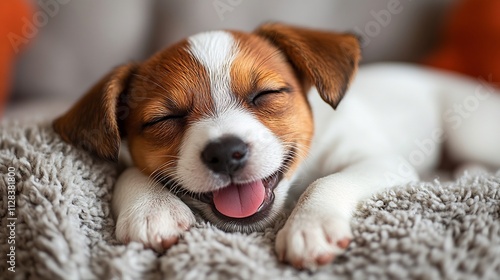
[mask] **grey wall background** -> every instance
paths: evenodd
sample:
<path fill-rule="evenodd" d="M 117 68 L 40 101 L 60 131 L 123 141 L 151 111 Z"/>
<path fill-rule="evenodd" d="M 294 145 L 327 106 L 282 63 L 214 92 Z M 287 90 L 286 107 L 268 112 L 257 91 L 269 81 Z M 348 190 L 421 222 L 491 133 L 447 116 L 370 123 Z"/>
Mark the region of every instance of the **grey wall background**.
<path fill-rule="evenodd" d="M 22 55 L 16 67 L 15 83 L 10 108 L 25 104 L 37 104 L 36 108 L 53 111 L 50 106 L 55 104 L 68 104 L 78 98 L 97 80 L 115 66 L 132 60 L 139 61 L 175 41 L 198 32 L 215 29 L 237 29 L 250 31 L 265 21 L 280 21 L 297 25 L 343 31 L 360 31 L 364 34 L 363 63 L 382 61 L 417 61 L 434 43 L 441 23 L 449 8 L 455 1 L 451 0 L 366 0 L 362 1 L 330 0 L 177 0 L 170 1 L 139 0 L 39 0 L 40 13 L 46 13 L 48 20 L 44 23 L 31 19 L 36 27 L 37 36 Z"/>

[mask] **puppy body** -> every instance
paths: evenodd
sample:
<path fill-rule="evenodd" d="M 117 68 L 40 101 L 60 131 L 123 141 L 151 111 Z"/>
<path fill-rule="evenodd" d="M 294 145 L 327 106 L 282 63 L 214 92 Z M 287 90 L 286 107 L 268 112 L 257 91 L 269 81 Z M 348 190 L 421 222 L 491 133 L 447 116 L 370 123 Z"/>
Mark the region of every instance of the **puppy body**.
<path fill-rule="evenodd" d="M 343 101 L 337 106 L 356 70 L 360 52 L 355 39 L 349 36 L 308 30 L 279 25 L 265 25 L 251 35 L 230 31 L 205 33 L 191 37 L 132 70 L 120 67 L 114 77 L 129 71 L 128 99 L 123 102 L 130 111 L 120 124 L 110 119 L 105 132 L 126 135 L 135 165 L 122 174 L 114 189 L 113 210 L 117 218 L 117 238 L 122 241 L 138 241 L 158 250 L 169 247 L 195 220 L 186 204 L 199 211 L 207 219 L 223 229 L 250 232 L 268 226 L 283 209 L 286 197 L 291 189 L 301 194 L 296 206 L 276 239 L 276 251 L 279 258 L 299 267 L 311 268 L 329 262 L 347 247 L 351 239 L 350 218 L 358 202 L 381 189 L 418 180 L 418 174 L 436 167 L 443 149 L 460 161 L 477 161 L 496 167 L 500 167 L 500 128 L 488 120 L 500 118 L 500 98 L 483 84 L 452 75 L 411 66 L 393 64 L 369 66 L 360 69 Z M 80 144 L 71 137 L 82 133 L 71 130 L 65 121 L 90 103 L 83 101 L 55 123 L 56 130 L 71 143 Z M 105 96 L 114 96 L 113 89 L 120 88 L 116 79 L 106 78 L 107 86 L 99 87 Z M 102 156 L 111 155 L 108 150 L 96 147 L 92 141 L 83 147 Z M 113 148 L 110 138 L 99 134 L 109 146 Z M 176 79 L 170 79 L 163 75 L 181 73 Z"/>

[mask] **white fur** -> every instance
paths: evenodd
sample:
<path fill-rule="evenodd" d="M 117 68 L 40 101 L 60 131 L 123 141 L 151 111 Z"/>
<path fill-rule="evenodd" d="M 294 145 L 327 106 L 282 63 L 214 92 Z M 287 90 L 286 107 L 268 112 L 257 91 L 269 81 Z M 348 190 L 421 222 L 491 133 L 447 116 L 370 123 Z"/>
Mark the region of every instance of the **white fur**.
<path fill-rule="evenodd" d="M 285 155 L 283 146 L 279 140 L 271 131 L 248 112 L 241 109 L 227 109 L 215 116 L 205 118 L 193 124 L 186 133 L 182 143 L 179 155 L 179 159 L 176 171 L 176 178 L 185 189 L 195 192 L 210 192 L 228 185 L 232 179 L 234 183 L 245 183 L 265 178 L 276 172 L 281 165 Z M 239 138 L 249 146 L 249 157 L 247 163 L 244 168 L 231 178 L 226 175 L 217 174 L 208 169 L 201 160 L 200 154 L 208 143 L 225 135 L 233 135 Z"/>
<path fill-rule="evenodd" d="M 302 194 L 288 221 L 277 235 L 276 247 L 277 255 L 299 267 L 315 268 L 322 260 L 328 260 L 343 251 L 338 242 L 352 237 L 350 226 L 350 218 L 358 202 L 385 188 L 418 180 L 418 173 L 436 167 L 443 144 L 458 159 L 482 162 L 494 167 L 500 167 L 500 125 L 500 94 L 476 80 L 413 66 L 394 64 L 383 64 L 361 68 L 346 96 L 335 111 L 322 101 L 314 89 L 311 93 L 310 100 L 315 120 L 315 132 L 309 156 L 294 176 L 296 182 L 281 184 L 275 193 L 278 201 L 283 201 L 289 185 L 296 185 Z M 182 147 L 179 173 L 184 180 L 184 187 L 199 191 L 210 190 L 224 185 L 226 181 L 211 175 L 199 161 L 199 153 L 207 141 L 226 133 L 234 133 L 253 143 L 266 143 L 252 153 L 257 155 L 251 159 L 255 164 L 247 174 L 254 176 L 260 176 L 270 173 L 282 159 L 283 151 L 276 137 L 248 113 L 230 106 L 220 116 L 206 119 L 194 125 L 188 133 Z M 114 198 L 114 208 L 121 217 L 124 210 L 140 211 L 147 199 L 158 199 L 158 191 L 152 190 L 149 184 L 134 182 L 129 177 L 117 183 Z M 165 192 L 166 197 L 175 201 L 174 206 L 161 205 L 155 214 L 179 221 L 179 217 L 170 213 L 180 203 Z M 218 77 L 213 88 L 229 89 L 226 78 Z M 128 218 L 129 224 L 134 230 L 145 227 Z M 144 234 L 137 234 L 134 239 L 144 242 Z M 254 131 L 260 132 L 264 136 L 260 141 Z M 151 212 L 156 206 L 146 205 Z M 136 177 L 146 177 L 136 172 Z M 170 235 L 171 229 L 163 229 Z"/>
<path fill-rule="evenodd" d="M 227 186 L 232 180 L 236 183 L 245 183 L 265 178 L 275 173 L 280 166 L 285 155 L 283 147 L 279 140 L 271 131 L 248 112 L 239 107 L 232 92 L 230 70 L 238 49 L 234 39 L 231 33 L 222 31 L 213 31 L 195 35 L 188 38 L 190 54 L 202 64 L 209 75 L 211 95 L 215 106 L 213 114 L 191 125 L 183 140 L 179 155 L 179 160 L 175 174 L 178 181 L 185 189 L 195 192 L 209 192 Z M 248 144 L 250 157 L 247 164 L 242 171 L 232 178 L 226 175 L 216 174 L 208 169 L 201 160 L 200 154 L 209 142 L 216 140 L 225 135 L 234 135 Z"/>
<path fill-rule="evenodd" d="M 245 183 L 268 177 L 278 170 L 285 156 L 283 145 L 271 131 L 248 112 L 237 106 L 231 90 L 230 68 L 238 50 L 231 33 L 220 31 L 213 31 L 199 34 L 188 38 L 190 52 L 205 68 L 209 76 L 211 94 L 215 106 L 213 114 L 191 125 L 187 131 L 180 148 L 178 165 L 174 176 L 184 189 L 197 193 L 213 191 L 226 186 L 232 181 L 236 183 Z M 114 213 L 118 215 L 117 230 L 117 238 L 122 241 L 129 239 L 139 241 L 161 250 L 161 241 L 179 237 L 183 230 L 175 222 L 185 225 L 193 223 L 192 217 L 183 216 L 171 209 L 181 208 L 184 212 L 187 207 L 175 196 L 149 180 L 134 168 L 123 173 L 116 185 L 113 199 Z M 248 144 L 250 156 L 245 167 L 232 178 L 212 172 L 202 163 L 200 154 L 208 143 L 225 135 L 234 135 Z M 283 192 L 275 201 L 272 211 L 280 212 L 286 196 Z M 280 185 L 285 192 L 288 188 L 289 182 L 283 180 Z M 163 222 L 146 223 L 150 219 Z M 158 203 L 147 204 L 148 200 L 158 201 Z"/>
<path fill-rule="evenodd" d="M 397 64 L 380 64 L 362 68 L 336 112 L 326 105 L 314 90 L 310 97 L 315 119 L 316 132 L 308 161 L 298 173 L 298 178 L 302 178 L 301 190 L 305 190 L 284 227 L 278 234 L 276 241 L 276 249 L 278 256 L 300 267 L 315 268 L 319 259 L 334 256 L 343 250 L 336 243 L 352 236 L 349 225 L 350 217 L 359 201 L 385 188 L 418 180 L 418 172 L 427 171 L 437 166 L 442 144 L 446 146 L 451 154 L 462 160 L 471 160 L 488 164 L 496 168 L 500 167 L 500 126 L 496 120 L 500 119 L 500 93 L 480 82 L 460 76 L 413 66 Z M 476 109 L 460 118 L 450 112 L 455 105 L 470 102 L 468 109 Z M 472 106 L 471 96 L 477 96 L 477 106 Z M 443 137 L 435 137 L 442 131 Z"/>
<path fill-rule="evenodd" d="M 230 32 L 220 31 L 211 31 L 194 35 L 188 38 L 189 46 L 189 51 L 197 61 L 202 64 L 209 75 L 211 95 L 215 105 L 216 113 L 219 113 L 231 107 L 234 101 L 231 88 L 231 82 L 230 69 L 238 50 L 233 37 Z"/>
<path fill-rule="evenodd" d="M 166 189 L 143 174 L 135 167 L 130 167 L 121 174 L 115 185 L 112 203 L 112 207 L 116 220 L 116 237 L 120 242 L 137 241 L 158 251 L 163 251 L 166 245 L 172 245 L 182 233 L 195 223 L 195 218 L 190 209 L 176 196 L 172 194 Z"/>

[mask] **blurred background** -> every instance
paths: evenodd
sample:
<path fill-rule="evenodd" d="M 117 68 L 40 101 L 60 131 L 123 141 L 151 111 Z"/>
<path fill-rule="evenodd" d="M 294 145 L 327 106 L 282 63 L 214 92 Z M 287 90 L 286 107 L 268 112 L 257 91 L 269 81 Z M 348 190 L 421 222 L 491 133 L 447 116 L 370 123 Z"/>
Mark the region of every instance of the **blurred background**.
<path fill-rule="evenodd" d="M 500 74 L 500 41 L 500 0 L 374 0 L 356 1 L 334 0 L 228 0 L 84 0 L 0 0 L 0 111 L 3 118 L 21 118 L 39 116 L 52 117 L 64 111 L 102 76 L 116 66 L 126 62 L 143 60 L 155 52 L 180 39 L 198 32 L 216 29 L 236 29 L 250 31 L 265 21 L 279 21 L 302 26 L 358 33 L 363 39 L 363 63 L 386 61 L 399 61 L 419 63 L 463 73 L 477 78 L 489 76 L 492 83 Z"/>

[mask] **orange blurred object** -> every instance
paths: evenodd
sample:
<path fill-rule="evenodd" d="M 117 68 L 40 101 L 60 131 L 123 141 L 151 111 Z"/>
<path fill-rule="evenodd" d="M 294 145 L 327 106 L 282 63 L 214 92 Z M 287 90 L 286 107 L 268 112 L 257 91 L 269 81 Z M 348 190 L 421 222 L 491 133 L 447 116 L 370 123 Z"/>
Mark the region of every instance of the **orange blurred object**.
<path fill-rule="evenodd" d="M 500 81 L 500 0 L 463 0 L 458 3 L 445 24 L 440 44 L 436 50 L 424 60 L 424 64 L 431 66 L 454 71 L 469 75 L 476 78 L 480 78 L 494 83 Z"/>
<path fill-rule="evenodd" d="M 31 20 L 34 11 L 30 1 L 20 0 L 1 0 L 0 3 L 0 115 L 1 115 L 5 106 L 10 89 L 10 85 L 12 76 L 12 68 L 15 56 L 28 40 L 23 34 L 23 27 L 26 23 L 26 22 Z"/>

